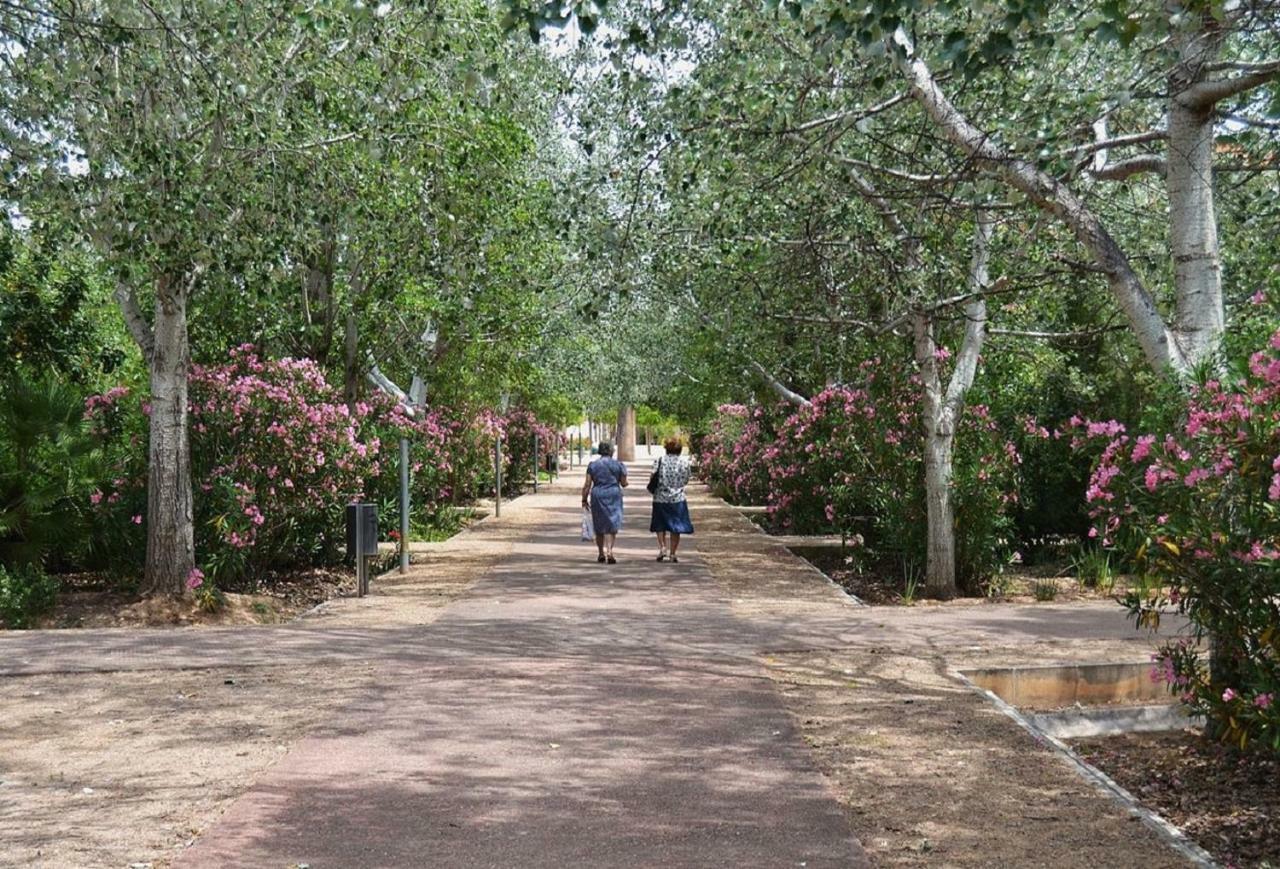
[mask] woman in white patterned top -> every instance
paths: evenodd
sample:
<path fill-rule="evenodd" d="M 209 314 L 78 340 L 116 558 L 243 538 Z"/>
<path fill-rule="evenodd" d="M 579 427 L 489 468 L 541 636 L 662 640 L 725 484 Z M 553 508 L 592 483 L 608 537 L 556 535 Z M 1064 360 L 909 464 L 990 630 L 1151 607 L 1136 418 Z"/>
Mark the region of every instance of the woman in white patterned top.
<path fill-rule="evenodd" d="M 685 488 L 690 478 L 690 465 L 688 459 L 681 455 L 683 447 L 679 438 L 670 438 L 665 443 L 665 455 L 656 460 L 652 472 L 657 475 L 657 485 L 653 493 L 653 506 L 650 530 L 657 535 L 659 550 L 657 561 L 661 562 L 669 558 L 674 563 L 678 562 L 677 552 L 682 535 L 694 533 L 688 510 Z"/>

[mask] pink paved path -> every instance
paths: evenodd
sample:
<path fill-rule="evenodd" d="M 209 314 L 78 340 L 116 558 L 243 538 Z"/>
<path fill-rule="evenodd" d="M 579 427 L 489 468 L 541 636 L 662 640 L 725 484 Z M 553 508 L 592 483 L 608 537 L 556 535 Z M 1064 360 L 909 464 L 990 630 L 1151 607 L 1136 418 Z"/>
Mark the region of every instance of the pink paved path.
<path fill-rule="evenodd" d="M 538 495 L 539 521 L 506 561 L 428 627 L 388 634 L 374 653 L 386 662 L 383 685 L 292 751 L 231 808 L 178 862 L 183 867 L 628 866 L 861 866 L 867 863 L 837 804 L 753 655 L 762 638 L 733 616 L 693 551 L 680 565 L 657 565 L 639 533 L 627 538 L 614 568 L 594 563 L 593 547 L 577 542 L 574 495 Z M 648 519 L 631 512 L 632 528 Z"/>

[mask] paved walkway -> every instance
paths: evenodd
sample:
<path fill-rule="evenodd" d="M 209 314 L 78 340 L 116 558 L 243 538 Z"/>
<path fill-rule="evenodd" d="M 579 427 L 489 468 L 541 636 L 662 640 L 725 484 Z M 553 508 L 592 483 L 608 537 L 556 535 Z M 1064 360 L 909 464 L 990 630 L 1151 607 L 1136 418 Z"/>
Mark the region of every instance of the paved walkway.
<path fill-rule="evenodd" d="M 577 541 L 578 497 L 568 481 L 504 508 L 504 514 L 457 538 L 459 547 L 503 544 L 505 554 L 482 580 L 430 625 L 392 618 L 388 627 L 320 620 L 279 628 L 166 631 L 61 631 L 0 634 L 0 675 L 60 671 L 174 668 L 355 660 L 380 662 L 378 684 L 265 773 L 178 861 L 183 867 L 332 866 L 867 866 L 841 807 L 758 663 L 763 652 L 862 645 L 924 646 L 1132 635 L 1114 607 L 949 608 L 932 612 L 859 608 L 814 577 L 818 592 L 796 609 L 738 614 L 691 544 L 678 565 L 655 564 L 645 509 L 632 506 L 616 567 L 595 564 L 594 547 Z M 346 608 L 413 608 L 411 584 Z M 773 545 L 757 536 L 747 546 Z"/>
<path fill-rule="evenodd" d="M 376 650 L 386 662 L 386 685 L 296 748 L 228 811 L 178 863 L 185 867 L 268 866 L 657 866 L 858 866 L 865 861 L 838 804 L 814 766 L 768 679 L 753 659 L 761 638 L 736 620 L 692 550 L 680 565 L 657 565 L 638 534 L 625 540 L 614 568 L 595 564 L 592 547 L 576 541 L 577 498 L 563 489 L 536 498 L 539 515 L 506 561 L 426 628 L 352 632 L 346 649 Z M 332 631 L 300 640 L 301 630 L 283 636 L 288 644 L 336 641 Z"/>

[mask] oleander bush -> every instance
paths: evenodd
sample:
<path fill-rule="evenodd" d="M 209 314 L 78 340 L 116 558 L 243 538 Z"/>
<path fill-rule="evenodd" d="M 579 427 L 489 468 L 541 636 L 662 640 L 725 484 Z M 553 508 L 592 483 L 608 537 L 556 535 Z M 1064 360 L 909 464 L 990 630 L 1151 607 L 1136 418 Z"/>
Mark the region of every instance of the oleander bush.
<path fill-rule="evenodd" d="M 343 557 L 345 504 L 357 498 L 395 506 L 399 487 L 398 442 L 402 436 L 410 441 L 412 524 L 417 528 L 454 521 L 444 513 L 452 504 L 480 493 L 492 479 L 492 438 L 500 431 L 512 439 L 507 472 L 532 462 L 532 432 L 539 432 L 543 451 L 553 448 L 553 432 L 524 409 L 503 416 L 481 413 L 470 423 L 427 407 L 413 416 L 391 397 L 377 393 L 349 408 L 315 362 L 304 359 L 262 359 L 247 345 L 232 350 L 228 364 L 192 367 L 190 379 L 190 425 L 198 558 L 202 571 L 190 581 L 195 588 L 207 578 L 217 585 L 256 582 L 277 570 L 336 563 Z M 122 387 L 90 398 L 87 404 L 93 432 L 115 444 L 113 471 L 88 497 L 100 527 L 139 538 L 129 544 L 139 547 L 145 502 L 145 403 L 138 405 Z M 396 518 L 384 508 L 383 528 L 393 527 Z M 528 476 L 503 487 L 514 494 Z"/>
<path fill-rule="evenodd" d="M 738 405 L 722 405 L 702 442 L 702 473 L 712 486 L 739 502 L 765 503 L 772 526 L 793 533 L 841 533 L 867 562 L 923 567 L 926 531 L 922 442 L 917 382 L 908 375 L 897 376 L 873 358 L 860 368 L 860 387 L 832 387 L 814 396 L 810 404 L 788 412 Z M 1005 564 L 1012 545 L 1010 511 L 1017 501 L 1018 450 L 1002 433 L 986 407 L 978 403 L 965 409 L 956 438 L 953 500 L 956 518 L 958 582 L 973 592 Z"/>
<path fill-rule="evenodd" d="M 1076 445 L 1098 452 L 1086 497 L 1094 524 L 1090 534 L 1131 561 L 1140 572 L 1159 579 L 1129 593 L 1126 604 L 1139 625 L 1158 624 L 1162 612 L 1177 611 L 1189 617 L 1195 638 L 1166 644 L 1156 657 L 1155 675 L 1188 705 L 1208 718 L 1221 738 L 1241 747 L 1258 742 L 1280 751 L 1280 589 L 1280 330 L 1235 375 L 1206 379 L 1190 390 L 1177 423 L 1166 428 L 1137 435 L 1118 422 L 1076 421 Z"/>

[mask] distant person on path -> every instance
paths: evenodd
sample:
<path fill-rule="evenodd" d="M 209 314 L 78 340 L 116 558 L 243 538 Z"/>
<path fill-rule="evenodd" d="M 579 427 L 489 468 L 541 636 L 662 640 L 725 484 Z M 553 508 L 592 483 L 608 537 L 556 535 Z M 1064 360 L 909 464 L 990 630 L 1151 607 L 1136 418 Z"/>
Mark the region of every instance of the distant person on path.
<path fill-rule="evenodd" d="M 582 494 L 582 507 L 590 506 L 595 537 L 599 553 L 598 562 L 616 564 L 613 552 L 617 534 L 621 527 L 623 518 L 623 504 L 622 489 L 628 485 L 626 467 L 613 457 L 613 444 L 603 440 L 598 447 L 599 457 L 588 464 Z"/>
<path fill-rule="evenodd" d="M 657 535 L 659 550 L 657 561 L 662 562 L 669 557 L 671 562 L 678 563 L 677 552 L 682 535 L 694 533 L 688 509 L 685 488 L 689 481 L 691 473 L 689 460 L 682 456 L 683 446 L 679 438 L 671 438 L 665 441 L 665 454 L 656 460 L 652 470 L 657 477 L 657 485 L 653 492 L 652 516 L 650 530 Z"/>

